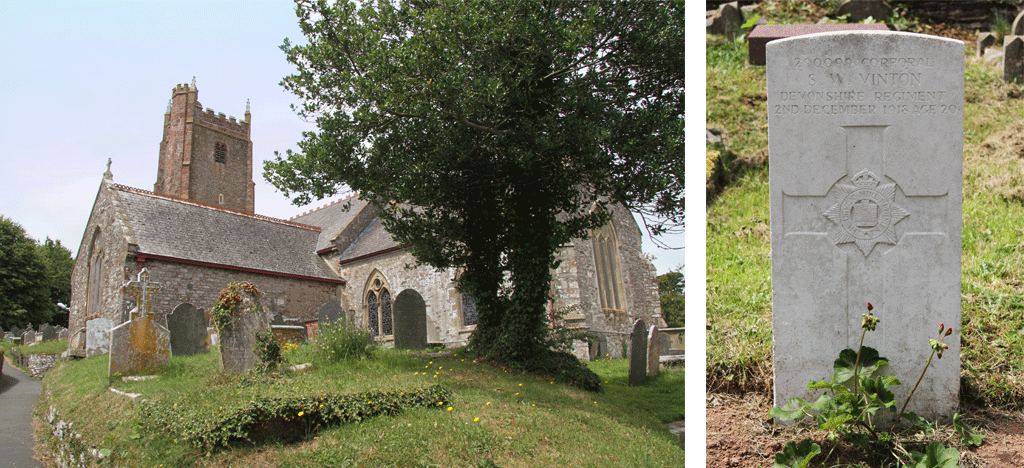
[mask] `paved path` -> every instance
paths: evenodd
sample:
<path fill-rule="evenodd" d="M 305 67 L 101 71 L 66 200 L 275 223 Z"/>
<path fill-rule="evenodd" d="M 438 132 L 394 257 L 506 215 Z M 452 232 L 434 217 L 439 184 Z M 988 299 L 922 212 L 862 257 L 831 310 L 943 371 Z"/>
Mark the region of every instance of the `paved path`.
<path fill-rule="evenodd" d="M 41 388 L 39 381 L 27 375 L 9 362 L 4 362 L 0 379 L 0 468 L 15 467 L 19 468 L 42 467 L 41 463 L 34 459 L 34 443 L 32 424 L 32 412 L 37 402 Z"/>

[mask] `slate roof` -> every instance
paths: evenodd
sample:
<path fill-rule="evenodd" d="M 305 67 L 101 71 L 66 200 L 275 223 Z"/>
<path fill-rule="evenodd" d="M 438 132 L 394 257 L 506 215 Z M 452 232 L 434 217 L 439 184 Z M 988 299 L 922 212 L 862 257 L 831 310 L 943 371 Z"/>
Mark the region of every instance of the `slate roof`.
<path fill-rule="evenodd" d="M 320 234 L 316 248 L 317 252 L 333 246 L 332 242 L 344 229 L 366 204 L 367 202 L 354 195 L 347 198 L 337 200 L 320 208 L 312 210 L 290 219 L 291 221 L 321 228 Z M 345 210 L 345 206 L 350 202 L 350 209 Z"/>
<path fill-rule="evenodd" d="M 320 233 L 317 228 L 255 215 L 246 214 L 114 184 L 115 192 L 120 201 L 139 254 L 193 263 L 206 264 L 234 269 L 337 282 L 341 281 L 315 252 Z"/>
<path fill-rule="evenodd" d="M 400 246 L 384 228 L 380 218 L 375 218 L 372 222 L 350 246 L 341 254 L 340 261 L 343 262 Z"/>

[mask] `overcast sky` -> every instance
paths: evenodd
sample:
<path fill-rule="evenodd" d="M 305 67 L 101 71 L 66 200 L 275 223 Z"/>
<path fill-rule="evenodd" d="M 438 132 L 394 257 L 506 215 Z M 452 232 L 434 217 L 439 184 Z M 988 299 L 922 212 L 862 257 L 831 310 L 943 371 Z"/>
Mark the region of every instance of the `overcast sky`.
<path fill-rule="evenodd" d="M 277 83 L 293 71 L 279 48 L 285 37 L 296 43 L 305 42 L 299 30 L 291 1 L 241 2 L 65 2 L 49 3 L 5 0 L 0 3 L 0 214 L 16 221 L 37 241 L 50 237 L 77 252 L 108 158 L 112 159 L 114 182 L 147 190 L 153 190 L 164 115 L 173 86 L 196 80 L 201 105 L 242 120 L 248 98 L 251 102 L 256 213 L 286 219 L 331 201 L 323 200 L 306 207 L 297 207 L 262 179 L 262 161 L 274 158 L 274 152 L 295 149 L 303 131 L 316 129 L 312 123 L 303 122 L 288 106 L 298 101 Z M 655 256 L 658 274 L 683 266 L 683 250 L 660 250 L 646 237 L 644 251 Z M 663 243 L 682 248 L 683 235 L 662 238 Z"/>

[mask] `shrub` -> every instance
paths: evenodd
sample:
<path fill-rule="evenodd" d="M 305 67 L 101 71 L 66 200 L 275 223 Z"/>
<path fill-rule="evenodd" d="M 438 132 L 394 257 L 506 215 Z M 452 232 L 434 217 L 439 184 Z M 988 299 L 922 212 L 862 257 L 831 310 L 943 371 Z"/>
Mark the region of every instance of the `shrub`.
<path fill-rule="evenodd" d="M 319 360 L 330 362 L 339 362 L 344 360 L 366 358 L 371 357 L 375 348 L 369 331 L 360 329 L 356 325 L 344 320 L 338 320 L 327 324 L 321 325 L 315 341 L 315 354 Z"/>
<path fill-rule="evenodd" d="M 260 362 L 256 369 L 264 372 L 276 370 L 279 364 L 284 361 L 282 354 L 282 348 L 273 335 L 272 331 L 268 331 L 257 332 L 255 336 L 255 343 L 254 350 Z"/>

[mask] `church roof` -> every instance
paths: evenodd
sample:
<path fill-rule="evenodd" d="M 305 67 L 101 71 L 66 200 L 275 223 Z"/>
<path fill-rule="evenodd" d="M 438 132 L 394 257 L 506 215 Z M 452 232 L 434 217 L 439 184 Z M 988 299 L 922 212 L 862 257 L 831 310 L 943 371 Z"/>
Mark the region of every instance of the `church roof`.
<path fill-rule="evenodd" d="M 340 260 L 342 263 L 362 257 L 399 247 L 399 245 L 385 229 L 379 217 L 375 217 L 372 222 L 350 246 L 342 254 Z"/>
<path fill-rule="evenodd" d="M 118 185 L 114 185 L 134 240 L 138 247 L 137 256 L 207 265 L 216 267 L 336 282 L 341 282 L 316 253 L 320 228 L 261 216 L 243 213 Z"/>
<path fill-rule="evenodd" d="M 291 218 L 290 221 L 321 228 L 316 248 L 317 252 L 334 246 L 333 242 L 368 203 L 354 195 L 349 197 L 337 200 L 321 207 Z"/>

